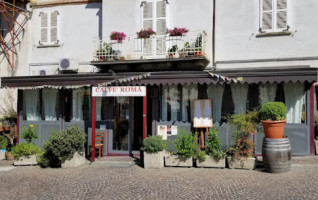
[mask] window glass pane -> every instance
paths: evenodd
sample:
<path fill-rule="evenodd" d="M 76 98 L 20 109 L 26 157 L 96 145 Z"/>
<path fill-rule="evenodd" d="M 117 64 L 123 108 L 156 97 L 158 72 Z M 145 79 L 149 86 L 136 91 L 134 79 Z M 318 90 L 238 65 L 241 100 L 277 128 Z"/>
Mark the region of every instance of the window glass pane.
<path fill-rule="evenodd" d="M 246 113 L 246 104 L 247 100 L 248 86 L 247 84 L 232 84 L 231 87 L 232 96 L 234 104 L 234 114 Z"/>
<path fill-rule="evenodd" d="M 182 121 L 186 121 L 191 122 L 193 119 L 193 100 L 198 98 L 198 89 L 197 85 L 191 84 L 193 85 L 184 85 L 182 89 Z"/>
<path fill-rule="evenodd" d="M 77 121 L 82 121 L 80 120 L 89 121 L 91 118 L 90 112 L 91 110 L 91 102 L 90 89 L 76 89 L 72 91 L 73 95 L 72 93 L 72 120 Z"/>
<path fill-rule="evenodd" d="M 212 99 L 212 106 L 213 110 L 212 112 L 213 118 L 213 122 L 220 122 L 221 120 L 221 116 L 222 104 L 224 89 L 224 85 L 218 84 L 219 85 L 215 85 L 211 84 L 212 85 L 208 85 L 207 90 L 207 94 L 209 99 Z"/>
<path fill-rule="evenodd" d="M 285 11 L 278 11 L 277 14 L 277 28 L 286 28 L 287 26 L 287 12 Z"/>
<path fill-rule="evenodd" d="M 225 85 L 223 96 L 222 107 L 222 116 L 221 120 L 223 121 L 227 121 L 228 114 L 229 115 L 230 115 L 234 113 L 234 105 L 230 85 Z M 213 107 L 213 103 L 212 101 L 212 105 Z"/>
<path fill-rule="evenodd" d="M 33 121 L 41 120 L 40 119 L 40 109 L 39 109 L 40 107 L 39 102 L 40 104 L 39 97 L 39 91 L 38 89 L 36 90 L 24 90 L 23 92 L 24 106 L 23 104 L 24 116 L 24 120 Z"/>
<path fill-rule="evenodd" d="M 272 10 L 272 0 L 263 0 L 263 11 Z"/>
<path fill-rule="evenodd" d="M 286 9 L 287 7 L 287 0 L 277 0 L 277 9 Z"/>
<path fill-rule="evenodd" d="M 287 123 L 301 123 L 303 109 L 304 99 L 304 84 L 302 83 L 284 83 L 284 88 L 285 102 L 287 109 Z"/>
<path fill-rule="evenodd" d="M 269 13 L 263 13 L 262 24 L 262 28 L 263 30 L 272 29 L 272 14 L 271 12 Z"/>
<path fill-rule="evenodd" d="M 58 94 L 59 94 L 58 90 L 50 89 L 43 89 L 42 92 L 42 110 L 43 112 L 44 120 L 49 121 L 54 121 L 58 119 Z"/>
<path fill-rule="evenodd" d="M 275 101 L 277 86 L 277 84 L 268 84 L 270 83 L 265 84 L 261 83 L 259 86 L 259 94 L 260 104 L 262 105 L 268 102 L 272 102 Z"/>
<path fill-rule="evenodd" d="M 162 91 L 162 114 L 161 119 L 164 121 L 177 121 L 180 113 L 180 93 L 177 86 L 175 85 L 164 85 Z"/>

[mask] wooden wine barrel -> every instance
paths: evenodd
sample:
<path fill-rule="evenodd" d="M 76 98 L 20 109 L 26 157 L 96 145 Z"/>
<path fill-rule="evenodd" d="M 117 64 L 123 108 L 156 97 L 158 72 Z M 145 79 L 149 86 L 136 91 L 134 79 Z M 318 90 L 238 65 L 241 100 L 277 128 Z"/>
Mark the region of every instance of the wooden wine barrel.
<path fill-rule="evenodd" d="M 263 158 L 263 162 L 265 167 L 265 171 L 273 173 L 278 173 L 287 172 L 290 170 L 291 166 L 291 148 L 289 140 L 289 138 L 275 139 L 264 138 L 263 141 L 262 152 Z"/>

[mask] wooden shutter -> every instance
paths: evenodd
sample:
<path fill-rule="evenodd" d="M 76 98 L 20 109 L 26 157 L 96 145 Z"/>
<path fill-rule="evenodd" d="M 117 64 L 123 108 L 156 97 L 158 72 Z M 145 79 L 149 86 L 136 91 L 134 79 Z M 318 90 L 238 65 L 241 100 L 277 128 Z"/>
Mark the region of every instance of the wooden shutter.
<path fill-rule="evenodd" d="M 277 0 L 276 11 L 277 9 L 276 18 L 277 16 L 276 21 L 277 29 L 283 29 L 287 27 L 287 0 Z"/>
<path fill-rule="evenodd" d="M 40 21 L 41 25 L 41 30 L 40 43 L 47 43 L 48 41 L 48 14 L 46 13 L 41 13 L 40 15 L 41 23 Z"/>
<path fill-rule="evenodd" d="M 273 5 L 272 0 L 263 0 L 262 9 L 262 29 L 265 30 L 269 30 L 273 29 L 272 22 L 273 24 Z"/>
<path fill-rule="evenodd" d="M 59 12 L 55 11 L 51 13 L 50 24 L 50 42 L 53 43 L 57 43 L 58 39 L 57 35 L 58 33 L 58 23 L 57 21 L 58 13 Z"/>
<path fill-rule="evenodd" d="M 156 4 L 156 22 L 157 28 L 156 26 L 157 35 L 162 35 L 166 34 L 166 1 L 158 1 Z"/>
<path fill-rule="evenodd" d="M 146 19 L 152 19 L 152 13 L 153 15 L 152 8 L 152 2 L 146 2 L 143 6 L 143 18 Z"/>

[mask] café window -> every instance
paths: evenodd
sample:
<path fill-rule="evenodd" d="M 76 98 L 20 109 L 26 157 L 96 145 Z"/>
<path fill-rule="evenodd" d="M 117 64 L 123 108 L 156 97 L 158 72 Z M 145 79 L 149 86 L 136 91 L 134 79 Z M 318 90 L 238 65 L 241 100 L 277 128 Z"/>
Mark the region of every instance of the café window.
<path fill-rule="evenodd" d="M 162 88 L 162 92 L 161 115 L 161 119 L 164 121 L 178 121 L 178 120 L 180 113 L 181 101 L 180 94 L 181 96 L 180 91 L 177 85 L 164 85 Z"/>
<path fill-rule="evenodd" d="M 72 92 L 72 121 L 89 121 L 91 118 L 91 92 L 89 88 L 82 88 L 78 89 L 74 89 Z"/>

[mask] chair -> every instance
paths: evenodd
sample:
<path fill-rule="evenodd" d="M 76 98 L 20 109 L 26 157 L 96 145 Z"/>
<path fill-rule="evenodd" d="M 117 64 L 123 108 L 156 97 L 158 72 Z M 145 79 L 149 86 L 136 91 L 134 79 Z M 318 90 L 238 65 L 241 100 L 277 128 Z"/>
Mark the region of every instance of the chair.
<path fill-rule="evenodd" d="M 99 158 L 103 157 L 104 152 L 105 136 L 105 132 L 97 132 L 95 135 L 95 148 L 98 148 L 99 150 Z"/>

